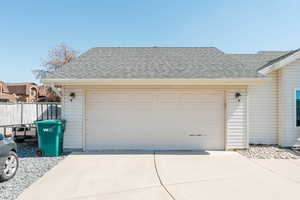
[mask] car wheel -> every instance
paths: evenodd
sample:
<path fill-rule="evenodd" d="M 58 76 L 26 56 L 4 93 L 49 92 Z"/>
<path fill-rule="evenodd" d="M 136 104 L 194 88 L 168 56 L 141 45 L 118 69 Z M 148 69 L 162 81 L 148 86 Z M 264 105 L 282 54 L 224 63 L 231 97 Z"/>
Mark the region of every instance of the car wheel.
<path fill-rule="evenodd" d="M 18 168 L 19 163 L 18 158 L 15 152 L 11 151 L 10 151 L 4 163 L 4 169 L 2 173 L 2 175 L 0 175 L 0 181 L 6 181 L 10 179 L 15 176 L 16 173 Z"/>

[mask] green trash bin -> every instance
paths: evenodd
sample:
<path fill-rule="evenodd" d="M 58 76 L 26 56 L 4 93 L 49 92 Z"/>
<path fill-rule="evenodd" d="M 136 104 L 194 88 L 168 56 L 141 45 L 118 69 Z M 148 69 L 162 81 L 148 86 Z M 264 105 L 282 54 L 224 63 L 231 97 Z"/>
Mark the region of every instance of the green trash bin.
<path fill-rule="evenodd" d="M 65 125 L 66 121 L 64 120 L 44 120 L 42 121 L 36 121 L 35 123 L 37 128 L 38 142 L 39 151 L 36 153 L 41 154 L 41 156 L 51 157 L 61 155 L 63 146 L 63 134 L 65 129 Z"/>

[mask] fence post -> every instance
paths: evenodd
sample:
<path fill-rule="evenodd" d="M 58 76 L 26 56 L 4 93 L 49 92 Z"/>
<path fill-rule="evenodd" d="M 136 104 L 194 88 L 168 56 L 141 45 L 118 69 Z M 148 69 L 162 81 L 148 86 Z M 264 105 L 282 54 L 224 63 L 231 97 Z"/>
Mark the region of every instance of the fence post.
<path fill-rule="evenodd" d="M 36 103 L 36 118 L 37 122 L 39 120 L 38 113 L 39 115 L 38 108 L 38 103 Z"/>
<path fill-rule="evenodd" d="M 23 101 L 21 104 L 21 124 L 23 124 Z"/>
<path fill-rule="evenodd" d="M 55 111 L 56 115 L 56 119 L 58 119 L 58 106 L 59 105 L 55 104 L 55 109 L 56 107 Z"/>
<path fill-rule="evenodd" d="M 42 121 L 44 117 L 43 118 L 44 115 L 43 104 L 41 104 L 41 111 Z"/>
<path fill-rule="evenodd" d="M 46 111 L 47 109 L 47 120 L 49 120 L 49 104 L 46 104 L 47 108 Z"/>
<path fill-rule="evenodd" d="M 52 114 L 52 110 L 53 106 L 54 105 L 50 104 L 50 111 L 51 119 L 53 119 Z"/>

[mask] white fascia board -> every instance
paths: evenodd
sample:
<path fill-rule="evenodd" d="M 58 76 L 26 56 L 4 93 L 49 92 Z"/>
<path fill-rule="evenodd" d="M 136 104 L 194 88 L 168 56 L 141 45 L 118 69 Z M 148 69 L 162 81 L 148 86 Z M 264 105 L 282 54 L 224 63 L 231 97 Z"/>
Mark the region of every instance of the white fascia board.
<path fill-rule="evenodd" d="M 41 80 L 44 84 L 49 85 L 106 85 L 251 85 L 262 84 L 270 80 L 267 78 L 237 78 L 233 79 L 45 79 Z"/>
<path fill-rule="evenodd" d="M 298 59 L 300 59 L 300 51 L 297 52 L 289 56 L 284 59 L 277 62 L 273 64 L 258 71 L 260 73 L 263 75 L 267 75 L 267 74 L 279 69 L 297 60 Z"/>

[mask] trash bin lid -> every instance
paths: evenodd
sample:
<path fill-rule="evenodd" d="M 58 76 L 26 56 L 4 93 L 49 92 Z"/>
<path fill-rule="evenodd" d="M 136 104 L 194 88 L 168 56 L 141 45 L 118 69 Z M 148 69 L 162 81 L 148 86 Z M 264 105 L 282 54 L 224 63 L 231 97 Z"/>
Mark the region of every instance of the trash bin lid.
<path fill-rule="evenodd" d="M 65 122 L 65 120 L 42 120 L 40 121 L 35 121 L 36 124 L 45 124 L 43 125 L 50 124 L 61 124 Z"/>

